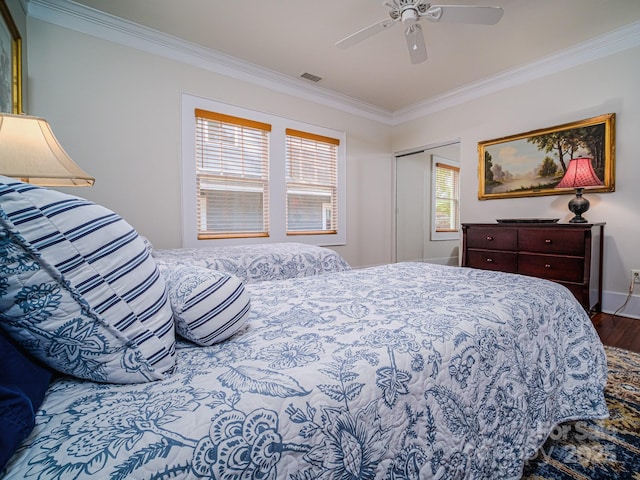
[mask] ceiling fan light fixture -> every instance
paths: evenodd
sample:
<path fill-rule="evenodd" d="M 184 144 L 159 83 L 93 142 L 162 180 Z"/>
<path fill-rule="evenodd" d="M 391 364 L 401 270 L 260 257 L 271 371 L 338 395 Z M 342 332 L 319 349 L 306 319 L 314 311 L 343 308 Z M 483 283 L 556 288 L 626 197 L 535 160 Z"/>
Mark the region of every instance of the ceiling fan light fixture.
<path fill-rule="evenodd" d="M 409 28 L 413 26 L 418 20 L 418 12 L 412 7 L 407 7 L 402 10 L 401 15 L 401 20 L 402 24 Z"/>

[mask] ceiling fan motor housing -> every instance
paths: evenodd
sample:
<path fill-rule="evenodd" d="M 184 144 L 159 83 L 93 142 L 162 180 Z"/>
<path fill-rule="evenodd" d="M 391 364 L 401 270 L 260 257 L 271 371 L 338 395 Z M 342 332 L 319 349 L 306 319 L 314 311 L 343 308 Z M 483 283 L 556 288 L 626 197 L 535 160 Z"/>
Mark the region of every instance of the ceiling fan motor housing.
<path fill-rule="evenodd" d="M 390 8 L 389 15 L 393 21 L 400 19 L 402 23 L 408 26 L 405 22 L 405 17 L 409 22 L 412 17 L 413 19 L 412 24 L 417 22 L 421 14 L 424 14 L 430 6 L 430 3 L 425 3 L 424 0 L 394 0 L 391 2 L 384 2 L 384 5 Z M 409 10 L 413 11 L 413 13 L 406 14 L 404 13 Z"/>
<path fill-rule="evenodd" d="M 401 14 L 401 19 L 403 26 L 410 27 L 415 24 L 418 20 L 419 16 L 417 10 L 412 6 L 407 6 L 402 9 Z"/>

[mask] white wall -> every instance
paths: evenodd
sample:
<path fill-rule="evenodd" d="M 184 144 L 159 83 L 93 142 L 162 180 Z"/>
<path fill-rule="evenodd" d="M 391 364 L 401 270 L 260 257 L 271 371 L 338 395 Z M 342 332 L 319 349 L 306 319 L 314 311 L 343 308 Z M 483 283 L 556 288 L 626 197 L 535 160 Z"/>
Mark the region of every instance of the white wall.
<path fill-rule="evenodd" d="M 604 291 L 604 309 L 611 313 L 624 303 L 630 282 L 630 268 L 640 268 L 640 90 L 638 82 L 640 78 L 640 48 L 635 48 L 549 76 L 522 84 L 394 127 L 393 140 L 393 151 L 402 151 L 418 145 L 441 142 L 453 138 L 460 138 L 461 184 L 461 217 L 463 222 L 494 222 L 496 218 L 523 217 L 558 217 L 564 222 L 571 218 L 567 205 L 571 195 L 565 195 L 479 201 L 478 196 L 478 142 L 588 118 L 606 113 L 616 112 L 615 193 L 587 194 L 592 206 L 585 216 L 591 222 L 605 222 Z M 621 314 L 640 318 L 640 287 Z"/>
<path fill-rule="evenodd" d="M 102 204 L 120 214 L 158 248 L 180 247 L 181 235 L 180 145 L 181 93 L 185 93 L 286 117 L 347 132 L 347 246 L 334 248 L 356 267 L 390 262 L 392 258 L 391 177 L 392 173 L 391 132 L 388 126 L 311 102 L 197 68 L 28 17 L 29 114 L 47 118 L 60 142 L 75 161 L 96 178 L 95 187 L 85 189 L 69 189 L 65 191 Z"/>

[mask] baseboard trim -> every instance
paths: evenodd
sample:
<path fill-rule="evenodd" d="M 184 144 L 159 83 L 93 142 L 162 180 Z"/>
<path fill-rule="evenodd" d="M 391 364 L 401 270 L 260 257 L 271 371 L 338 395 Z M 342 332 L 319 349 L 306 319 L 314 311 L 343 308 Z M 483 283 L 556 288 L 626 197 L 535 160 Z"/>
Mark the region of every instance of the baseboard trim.
<path fill-rule="evenodd" d="M 616 292 L 603 292 L 602 311 L 609 314 L 613 314 L 624 305 L 629 294 L 625 294 Z M 623 316 L 636 319 L 640 319 L 640 296 L 636 295 L 631 295 L 626 305 L 621 310 L 617 312 L 617 315 Z"/>

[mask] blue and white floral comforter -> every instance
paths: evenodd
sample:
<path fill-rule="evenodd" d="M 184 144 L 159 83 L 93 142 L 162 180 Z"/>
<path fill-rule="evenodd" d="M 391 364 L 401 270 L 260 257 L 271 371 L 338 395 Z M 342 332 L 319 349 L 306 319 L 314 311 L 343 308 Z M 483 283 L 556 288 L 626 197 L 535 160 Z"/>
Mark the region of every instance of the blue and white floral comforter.
<path fill-rule="evenodd" d="M 246 283 L 250 283 L 258 281 L 305 277 L 320 274 L 347 270 L 351 268 L 345 260 L 333 250 L 322 247 L 299 243 L 259 244 L 207 248 L 188 248 L 157 250 L 151 252 L 160 269 L 171 268 L 182 265 L 199 266 L 225 272 L 236 276 Z"/>
<path fill-rule="evenodd" d="M 36 428 L 8 465 L 7 479 L 162 479 L 409 479 L 444 478 L 500 479 L 519 478 L 524 459 L 534 453 L 557 423 L 571 419 L 607 417 L 603 392 L 607 366 L 602 346 L 583 308 L 564 287 L 539 279 L 496 272 L 424 264 L 402 263 L 304 278 L 249 284 L 253 308 L 246 326 L 229 340 L 208 348 L 180 344 L 177 373 L 169 380 L 137 385 L 107 385 L 61 378 L 52 385 L 39 414 Z"/>

